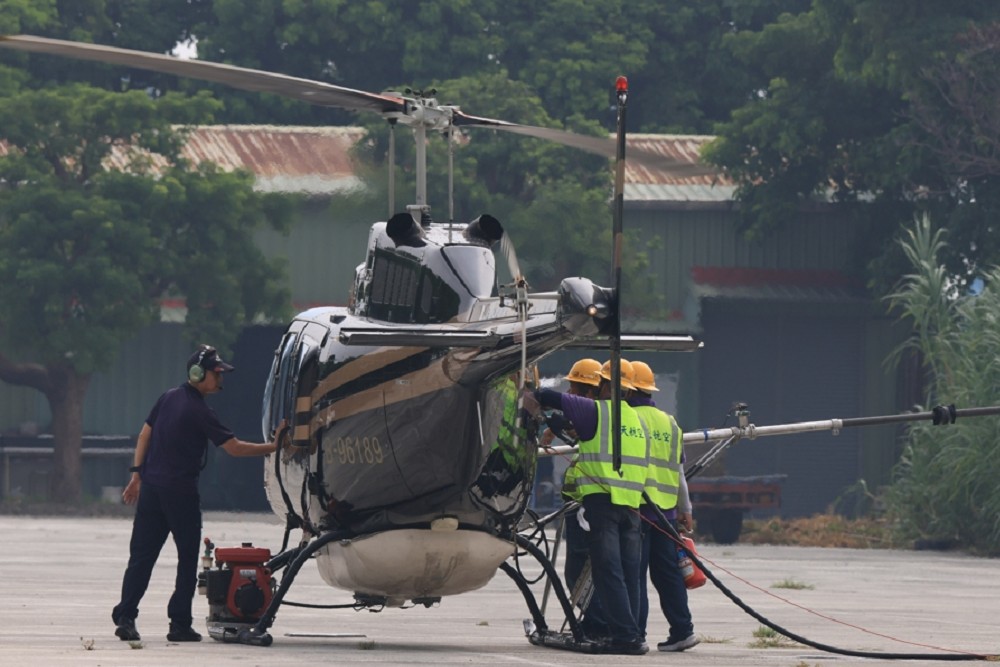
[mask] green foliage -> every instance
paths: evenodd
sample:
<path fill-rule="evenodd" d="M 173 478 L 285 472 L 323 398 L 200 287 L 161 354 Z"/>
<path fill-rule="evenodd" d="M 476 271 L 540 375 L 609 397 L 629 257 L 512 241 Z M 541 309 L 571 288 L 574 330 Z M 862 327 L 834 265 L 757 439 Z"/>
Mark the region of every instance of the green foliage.
<path fill-rule="evenodd" d="M 953 242 L 942 259 L 957 276 L 1000 261 L 1000 249 L 985 230 L 995 217 L 998 185 L 996 179 L 971 178 L 946 167 L 948 156 L 934 150 L 933 129 L 942 137 L 963 137 L 988 142 L 994 128 L 961 121 L 963 110 L 940 77 L 942 64 L 954 62 L 963 46 L 959 37 L 972 26 L 1000 21 L 1000 5 L 983 0 L 969 0 L 948 5 L 930 0 L 817 0 L 757 28 L 735 31 L 721 42 L 737 60 L 747 82 L 747 97 L 716 130 L 719 138 L 702 153 L 704 158 L 725 168 L 738 184 L 742 229 L 751 236 L 770 234 L 800 219 L 803 202 L 831 197 L 868 227 L 866 243 L 857 250 L 867 265 L 869 286 L 883 294 L 897 281 L 902 264 L 895 247 L 896 221 L 922 211 L 933 213 L 937 219 L 955 218 Z M 996 59 L 995 45 L 966 80 L 990 81 Z M 914 100 L 921 101 L 922 120 L 935 119 L 937 127 L 914 121 Z M 997 109 L 996 93 L 982 98 L 982 109 Z"/>
<path fill-rule="evenodd" d="M 56 0 L 0 0 L 0 34 L 14 34 L 43 28 L 51 23 L 56 17 Z"/>
<path fill-rule="evenodd" d="M 939 258 L 944 248 L 943 230 L 933 231 L 926 217 L 907 236 L 904 248 L 913 268 L 889 299 L 892 306 L 914 325 L 914 334 L 906 348 L 917 351 L 924 360 L 930 381 L 929 404 L 954 404 L 962 408 L 996 404 L 1000 398 L 1000 314 L 1000 268 L 986 272 L 986 287 L 978 296 L 959 290 Z M 995 417 L 960 419 L 953 425 L 935 426 L 923 422 L 910 428 L 905 448 L 887 496 L 887 507 L 909 536 L 935 540 L 956 541 L 964 548 L 990 555 L 1000 555 L 1000 489 L 995 482 L 1000 472 L 1000 425 Z"/>
<path fill-rule="evenodd" d="M 161 297 L 185 296 L 189 310 L 187 329 L 192 340 L 212 340 L 223 348 L 232 342 L 241 325 L 260 315 L 283 317 L 287 312 L 288 295 L 281 279 L 281 267 L 267 262 L 252 241 L 252 231 L 263 224 L 284 225 L 287 221 L 287 202 L 254 194 L 249 173 L 223 173 L 207 165 L 192 171 L 178 156 L 184 132 L 173 129 L 168 120 L 205 118 L 217 104 L 203 96 L 185 102 L 172 95 L 155 102 L 142 92 L 112 93 L 81 85 L 19 94 L 0 99 L 0 119 L 10 150 L 0 160 L 0 176 L 7 185 L 0 193 L 0 326 L 7 351 L 44 365 L 68 363 L 83 376 L 109 364 L 120 343 L 157 318 Z"/>

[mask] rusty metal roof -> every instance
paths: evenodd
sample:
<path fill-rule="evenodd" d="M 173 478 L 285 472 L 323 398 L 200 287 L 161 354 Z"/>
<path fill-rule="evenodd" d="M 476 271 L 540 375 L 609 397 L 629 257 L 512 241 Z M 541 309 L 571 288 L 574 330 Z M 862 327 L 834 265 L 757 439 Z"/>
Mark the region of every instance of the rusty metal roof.
<path fill-rule="evenodd" d="M 365 136 L 361 127 L 324 127 L 245 125 L 198 126 L 191 133 L 183 155 L 195 162 L 210 160 L 227 170 L 241 168 L 251 171 L 257 178 L 256 188 L 261 191 L 278 192 L 301 192 L 318 195 L 340 192 L 362 186 L 350 157 L 350 149 Z M 680 178 L 665 170 L 648 168 L 626 161 L 624 200 L 632 202 L 722 202 L 732 200 L 734 186 L 722 173 Z M 630 149 L 642 148 L 682 162 L 697 163 L 700 148 L 714 137 L 703 135 L 632 134 L 627 137 L 626 158 Z M 128 163 L 127 148 L 117 148 L 109 160 L 109 167 L 123 167 Z M 0 154 L 6 153 L 5 146 L 0 145 Z"/>
<path fill-rule="evenodd" d="M 226 125 L 197 127 L 191 134 L 184 150 L 184 156 L 196 162 L 208 160 L 217 163 L 224 169 L 244 168 L 257 175 L 256 189 L 264 191 L 301 192 L 320 194 L 341 191 L 362 185 L 350 160 L 350 150 L 364 135 L 364 129 L 357 127 L 309 127 Z"/>
<path fill-rule="evenodd" d="M 721 172 L 706 175 L 689 177 L 678 177 L 665 170 L 647 168 L 627 160 L 629 149 L 640 148 L 680 162 L 692 164 L 698 162 L 700 148 L 715 137 L 704 135 L 627 134 L 625 179 L 624 183 L 624 200 L 631 202 L 727 202 L 732 200 L 735 190 L 733 183 Z"/>

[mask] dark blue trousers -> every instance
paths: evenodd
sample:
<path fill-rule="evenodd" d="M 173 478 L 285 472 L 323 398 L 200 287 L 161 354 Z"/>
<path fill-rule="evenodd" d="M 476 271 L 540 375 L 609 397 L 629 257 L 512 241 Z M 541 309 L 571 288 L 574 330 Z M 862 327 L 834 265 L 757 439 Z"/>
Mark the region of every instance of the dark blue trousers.
<path fill-rule="evenodd" d="M 578 509 L 565 515 L 564 521 L 566 537 L 566 553 L 564 571 L 564 576 L 567 586 L 567 594 L 571 593 L 589 559 L 588 532 L 583 529 L 578 520 Z M 602 618 L 599 595 L 595 591 L 590 600 L 581 621 L 583 631 L 588 637 L 593 638 L 608 636 L 608 629 Z"/>
<path fill-rule="evenodd" d="M 688 593 L 678 564 L 677 545 L 662 529 L 643 521 L 642 534 L 641 580 L 645 582 L 647 573 L 658 594 L 661 609 L 670 627 L 668 641 L 678 641 L 687 637 L 693 633 L 693 624 L 688 602 Z M 641 591 L 641 605 L 638 625 L 644 637 L 649 608 L 648 597 L 645 584 Z M 676 521 L 672 521 L 673 527 L 677 528 Z"/>
<path fill-rule="evenodd" d="M 639 575 L 641 544 L 640 521 L 637 509 L 612 504 L 609 494 L 597 493 L 584 496 L 582 503 L 585 509 L 585 516 L 591 528 L 588 534 L 588 543 L 595 589 L 600 601 L 602 620 L 607 624 L 613 642 L 620 643 L 634 642 L 641 638 L 637 620 L 639 613 L 640 580 Z"/>
<path fill-rule="evenodd" d="M 143 483 L 137 505 L 130 544 L 130 558 L 123 578 L 121 600 L 113 609 L 112 618 L 116 624 L 123 618 L 135 619 L 138 615 L 138 606 L 147 589 L 153 568 L 168 535 L 172 535 L 177 551 L 178 560 L 174 591 L 168 603 L 168 616 L 172 624 L 188 628 L 192 623 L 192 604 L 197 582 L 197 569 L 202 525 L 199 495 L 180 492 Z"/>

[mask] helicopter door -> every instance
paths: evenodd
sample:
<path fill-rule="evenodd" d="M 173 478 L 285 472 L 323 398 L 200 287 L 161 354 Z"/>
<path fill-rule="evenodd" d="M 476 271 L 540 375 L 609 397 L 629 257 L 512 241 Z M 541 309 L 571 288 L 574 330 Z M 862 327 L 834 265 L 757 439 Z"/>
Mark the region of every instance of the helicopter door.
<path fill-rule="evenodd" d="M 287 386 L 288 372 L 292 353 L 297 336 L 297 332 L 287 332 L 275 352 L 275 356 L 264 392 L 262 410 L 262 430 L 265 441 L 270 441 L 274 435 L 285 414 L 283 402 L 283 388 Z"/>
<path fill-rule="evenodd" d="M 296 447 L 309 448 L 311 453 L 314 447 L 311 430 L 311 422 L 313 411 L 313 400 L 311 394 L 317 383 L 319 363 L 319 345 L 308 336 L 304 334 L 295 356 L 295 367 L 293 379 L 290 389 L 290 405 L 294 410 L 293 418 L 289 422 L 292 429 L 291 444 Z"/>
<path fill-rule="evenodd" d="M 301 332 L 289 332 L 279 345 L 265 391 L 263 405 L 263 432 L 269 441 L 282 421 L 286 421 L 292 428 L 292 445 L 309 446 L 309 424 L 311 409 L 310 393 L 315 386 L 318 370 L 319 344 L 311 337 Z"/>

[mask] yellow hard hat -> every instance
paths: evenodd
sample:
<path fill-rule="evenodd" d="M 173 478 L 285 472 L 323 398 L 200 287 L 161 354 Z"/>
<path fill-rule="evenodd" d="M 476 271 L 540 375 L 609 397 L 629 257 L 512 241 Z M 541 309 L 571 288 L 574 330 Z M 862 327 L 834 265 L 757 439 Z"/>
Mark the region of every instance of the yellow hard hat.
<path fill-rule="evenodd" d="M 654 374 L 650 366 L 644 362 L 635 360 L 632 364 L 634 374 L 633 381 L 636 389 L 646 392 L 659 391 L 655 384 L 655 379 Z"/>
<path fill-rule="evenodd" d="M 622 358 L 620 363 L 621 377 L 620 385 L 623 389 L 632 390 L 636 389 L 633 383 L 634 373 L 632 363 Z M 603 364 L 598 375 L 606 380 L 611 381 L 611 363 L 610 360 Z"/>
<path fill-rule="evenodd" d="M 593 386 L 598 386 L 600 382 L 599 373 L 601 369 L 601 365 L 599 361 L 589 358 L 585 358 L 575 362 L 565 380 Z"/>

